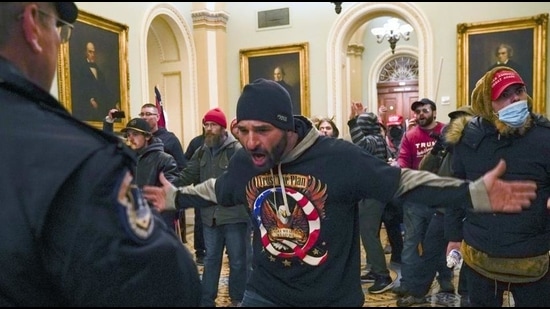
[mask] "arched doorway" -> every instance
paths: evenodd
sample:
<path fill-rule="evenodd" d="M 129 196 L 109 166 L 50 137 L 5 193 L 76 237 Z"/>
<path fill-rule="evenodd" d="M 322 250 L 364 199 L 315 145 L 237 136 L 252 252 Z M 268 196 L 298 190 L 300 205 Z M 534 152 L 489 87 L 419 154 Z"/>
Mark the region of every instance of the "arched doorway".
<path fill-rule="evenodd" d="M 170 4 L 163 3 L 152 8 L 147 17 L 144 27 L 142 37 L 146 38 L 146 44 L 141 44 L 143 57 L 141 77 L 146 80 L 144 89 L 142 89 L 144 99 L 148 97 L 148 102 L 155 102 L 154 86 L 158 84 L 167 116 L 167 129 L 175 134 L 180 140 L 183 148 L 199 131 L 191 129 L 200 127 L 200 118 L 198 114 L 197 98 L 196 55 L 191 28 L 187 25 L 183 16 Z"/>
<path fill-rule="evenodd" d="M 349 43 L 355 32 L 371 19 L 385 15 L 398 17 L 411 25 L 416 31 L 418 46 L 417 50 L 418 64 L 418 91 L 420 96 L 427 96 L 433 92 L 433 36 L 427 19 L 422 12 L 412 3 L 401 2 L 389 3 L 376 2 L 378 3 L 360 2 L 344 12 L 338 17 L 330 31 L 327 46 L 327 73 L 328 115 L 335 115 L 335 121 L 339 127 L 345 128 L 345 118 L 348 113 L 350 98 L 349 89 L 350 81 L 348 77 L 350 69 L 347 65 L 345 57 Z M 369 102 L 377 102 L 377 87 L 378 73 L 373 69 L 369 74 L 368 86 Z"/>
<path fill-rule="evenodd" d="M 413 101 L 417 101 L 419 97 L 418 92 L 418 62 L 415 57 L 407 56 L 397 56 L 386 63 L 380 72 L 377 84 L 378 108 L 383 106 L 386 108 L 385 119 L 379 119 L 385 123 L 388 116 L 394 114 L 398 114 L 404 117 L 404 119 L 410 119 L 410 107 Z"/>

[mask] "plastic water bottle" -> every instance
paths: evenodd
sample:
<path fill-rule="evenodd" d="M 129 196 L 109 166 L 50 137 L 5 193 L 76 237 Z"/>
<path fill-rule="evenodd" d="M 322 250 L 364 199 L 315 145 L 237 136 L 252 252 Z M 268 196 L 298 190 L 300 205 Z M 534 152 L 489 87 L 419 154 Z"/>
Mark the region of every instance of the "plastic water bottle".
<path fill-rule="evenodd" d="M 456 249 L 452 249 L 449 253 L 446 258 L 447 263 L 447 267 L 452 268 L 460 264 L 462 260 L 462 255 L 460 251 Z"/>

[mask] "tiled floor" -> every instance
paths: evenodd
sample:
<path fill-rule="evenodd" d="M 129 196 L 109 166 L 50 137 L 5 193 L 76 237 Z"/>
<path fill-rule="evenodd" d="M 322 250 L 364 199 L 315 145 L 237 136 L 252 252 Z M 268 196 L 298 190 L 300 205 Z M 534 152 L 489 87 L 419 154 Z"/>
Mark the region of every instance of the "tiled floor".
<path fill-rule="evenodd" d="M 432 287 L 432 293 L 427 297 L 428 303 L 414 307 L 459 307 L 460 300 L 459 296 L 444 293 L 436 294 L 439 288 L 437 281 L 434 280 Z M 390 291 L 379 294 L 370 294 L 367 289 L 373 283 L 363 283 L 363 289 L 365 293 L 365 302 L 363 307 L 396 307 L 397 295 Z M 229 307 L 231 304 L 228 296 L 227 283 L 228 266 L 226 257 L 225 256 L 220 281 L 218 296 L 216 303 L 218 307 Z M 193 252 L 193 225 L 187 225 L 187 242 L 185 245 Z M 399 281 L 400 271 L 400 266 L 396 264 L 389 264 L 392 278 Z M 455 270 L 455 275 L 454 280 L 455 288 L 458 284 L 458 270 Z M 363 254 L 362 261 L 362 268 L 365 269 L 365 257 Z M 202 273 L 202 266 L 199 266 L 199 273 Z M 510 305 L 505 301 L 505 307 Z M 386 256 L 389 261 L 389 254 Z"/>

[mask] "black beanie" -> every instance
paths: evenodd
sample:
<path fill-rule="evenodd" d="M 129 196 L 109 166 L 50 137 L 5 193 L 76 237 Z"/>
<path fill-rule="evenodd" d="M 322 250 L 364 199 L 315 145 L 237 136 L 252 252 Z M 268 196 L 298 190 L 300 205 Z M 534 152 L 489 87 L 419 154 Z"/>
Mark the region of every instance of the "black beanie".
<path fill-rule="evenodd" d="M 260 78 L 245 86 L 237 104 L 236 118 L 238 123 L 242 120 L 254 120 L 267 122 L 280 129 L 294 131 L 294 122 L 292 110 L 292 105 L 289 93 L 280 85 L 275 81 Z"/>

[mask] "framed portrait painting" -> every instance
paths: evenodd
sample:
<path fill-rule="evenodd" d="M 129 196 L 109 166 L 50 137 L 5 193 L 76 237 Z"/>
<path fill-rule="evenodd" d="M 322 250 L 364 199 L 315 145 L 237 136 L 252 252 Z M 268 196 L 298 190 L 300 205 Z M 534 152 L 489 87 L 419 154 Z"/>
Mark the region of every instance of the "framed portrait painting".
<path fill-rule="evenodd" d="M 278 82 L 289 92 L 293 105 L 293 113 L 303 115 L 309 117 L 310 110 L 309 81 L 309 62 L 308 55 L 309 43 L 302 43 L 240 50 L 241 80 L 241 89 L 247 84 L 258 78 L 262 78 L 274 80 Z"/>
<path fill-rule="evenodd" d="M 74 26 L 74 30 L 68 43 L 62 44 L 58 60 L 58 69 L 59 99 L 75 117 L 101 129 L 103 120 L 108 114 L 109 110 L 114 108 L 125 112 L 127 117 L 130 115 L 128 93 L 128 80 L 127 47 L 128 27 L 113 21 L 80 10 Z M 114 128 L 117 132 L 126 125 L 127 119 L 116 119 Z"/>
<path fill-rule="evenodd" d="M 496 66 L 501 65 L 510 67 L 518 72 L 526 84 L 527 92 L 533 99 L 533 111 L 537 113 L 546 114 L 547 38 L 548 14 L 542 14 L 530 17 L 475 23 L 465 23 L 457 25 L 458 39 L 458 80 L 457 94 L 458 106 L 470 104 L 471 94 L 478 80 L 489 70 Z"/>

